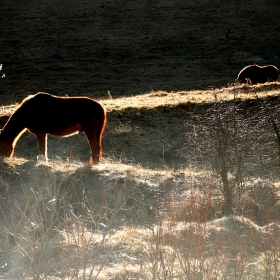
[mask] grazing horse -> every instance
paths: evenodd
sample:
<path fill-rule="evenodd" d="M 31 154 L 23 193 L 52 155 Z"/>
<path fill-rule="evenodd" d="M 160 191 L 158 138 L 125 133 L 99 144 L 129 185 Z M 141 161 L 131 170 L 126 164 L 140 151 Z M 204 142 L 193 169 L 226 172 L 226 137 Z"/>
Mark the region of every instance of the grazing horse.
<path fill-rule="evenodd" d="M 278 79 L 278 75 L 279 71 L 277 67 L 273 65 L 261 66 L 255 64 L 253 65 L 249 65 L 245 67 L 240 71 L 238 75 L 237 80 L 239 83 L 253 84 L 269 82 L 275 81 Z"/>
<path fill-rule="evenodd" d="M 86 136 L 92 152 L 90 159 L 90 164 L 100 162 L 102 158 L 102 136 L 105 128 L 106 120 L 106 114 L 104 108 L 97 102 L 92 99 L 85 97 L 59 97 L 40 92 L 35 95 L 31 95 L 25 98 L 9 119 L 0 132 L 0 154 L 3 156 L 12 157 L 14 152 L 14 148 L 21 135 L 26 131 L 30 132 L 36 136 L 39 148 L 39 153 L 47 158 L 47 135 L 50 134 L 56 136 L 68 136 L 82 131 Z"/>

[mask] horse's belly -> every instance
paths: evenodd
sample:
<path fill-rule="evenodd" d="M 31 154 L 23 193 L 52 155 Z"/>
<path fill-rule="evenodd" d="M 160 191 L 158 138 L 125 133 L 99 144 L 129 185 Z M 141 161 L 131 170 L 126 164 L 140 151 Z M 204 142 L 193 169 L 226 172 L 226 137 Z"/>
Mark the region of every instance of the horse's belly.
<path fill-rule="evenodd" d="M 65 123 L 53 122 L 49 122 L 49 123 L 44 125 L 44 124 L 32 126 L 32 125 L 26 128 L 30 131 L 30 132 L 36 135 L 39 134 L 50 134 L 54 136 L 68 136 L 79 133 L 81 130 L 82 132 L 82 126 L 78 123 L 71 123 L 73 124 Z"/>
<path fill-rule="evenodd" d="M 70 130 L 72 131 L 63 131 L 65 132 L 57 131 L 53 131 L 47 134 L 49 134 L 54 136 L 65 137 L 66 137 L 74 135 L 79 133 L 79 130 L 74 131 Z"/>
<path fill-rule="evenodd" d="M 70 125 L 68 124 L 66 125 L 60 125 L 56 127 L 51 128 L 48 132 L 50 134 L 56 136 L 70 136 L 74 134 L 76 134 L 82 130 L 81 125 L 79 124 L 74 124 Z"/>

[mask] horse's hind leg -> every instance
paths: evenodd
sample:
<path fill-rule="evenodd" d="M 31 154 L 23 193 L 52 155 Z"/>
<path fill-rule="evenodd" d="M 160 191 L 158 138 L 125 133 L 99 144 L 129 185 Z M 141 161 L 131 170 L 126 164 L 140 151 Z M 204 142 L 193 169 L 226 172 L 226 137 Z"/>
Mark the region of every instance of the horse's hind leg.
<path fill-rule="evenodd" d="M 87 131 L 85 130 L 84 132 L 86 136 L 92 152 L 92 155 L 89 162 L 91 164 L 101 162 L 102 158 L 102 152 L 101 141 L 98 136 L 96 131 Z"/>

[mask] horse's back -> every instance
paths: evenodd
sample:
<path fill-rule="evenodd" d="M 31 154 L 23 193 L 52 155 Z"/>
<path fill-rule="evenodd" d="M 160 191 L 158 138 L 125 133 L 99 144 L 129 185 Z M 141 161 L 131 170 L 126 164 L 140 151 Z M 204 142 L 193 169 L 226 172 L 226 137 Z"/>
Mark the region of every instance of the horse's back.
<path fill-rule="evenodd" d="M 35 95 L 24 100 L 22 106 L 26 106 L 30 112 L 38 113 L 40 116 L 45 115 L 49 117 L 53 116 L 56 117 L 62 117 L 67 116 L 68 118 L 72 116 L 87 116 L 85 117 L 94 116 L 99 116 L 103 114 L 104 110 L 102 106 L 97 102 L 90 98 L 86 97 L 63 97 L 55 96 L 45 93 L 39 93 Z"/>
<path fill-rule="evenodd" d="M 39 93 L 24 100 L 21 105 L 21 111 L 23 111 L 28 119 L 28 129 L 32 131 L 41 130 L 45 129 L 48 133 L 52 134 L 52 131 L 70 126 L 77 127 L 78 124 L 82 131 L 83 127 L 91 124 L 93 120 L 98 120 L 104 123 L 106 117 L 103 107 L 97 102 L 92 99 L 85 97 L 59 97 L 44 93 Z"/>

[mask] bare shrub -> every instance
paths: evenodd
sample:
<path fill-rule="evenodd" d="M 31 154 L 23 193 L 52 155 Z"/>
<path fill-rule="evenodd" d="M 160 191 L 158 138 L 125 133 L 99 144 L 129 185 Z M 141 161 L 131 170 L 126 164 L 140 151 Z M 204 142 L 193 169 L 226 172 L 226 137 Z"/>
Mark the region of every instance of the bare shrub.
<path fill-rule="evenodd" d="M 275 178 L 279 155 L 280 139 L 278 130 L 279 124 L 279 116 L 275 113 L 279 111 L 279 105 L 269 99 L 263 99 L 247 100 L 243 101 L 236 98 L 231 101 L 220 101 L 216 97 L 216 103 L 202 106 L 195 111 L 186 125 L 186 146 L 190 152 L 188 156 L 198 168 L 210 168 L 220 181 L 219 187 L 222 192 L 225 199 L 225 203 L 224 214 L 241 213 L 241 198 L 245 191 L 247 182 L 258 177 L 271 179 Z"/>

